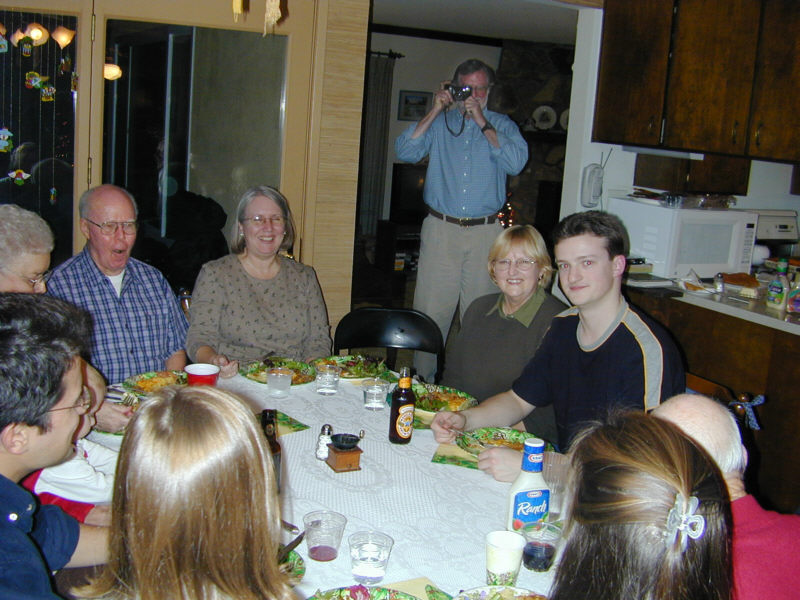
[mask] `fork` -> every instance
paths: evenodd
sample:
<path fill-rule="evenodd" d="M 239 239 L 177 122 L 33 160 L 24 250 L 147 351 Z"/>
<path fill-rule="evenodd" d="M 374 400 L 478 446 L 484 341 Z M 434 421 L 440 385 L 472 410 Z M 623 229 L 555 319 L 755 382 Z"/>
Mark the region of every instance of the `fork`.
<path fill-rule="evenodd" d="M 123 406 L 132 407 L 136 406 L 139 402 L 139 398 L 134 394 L 126 391 L 122 395 L 120 402 Z"/>

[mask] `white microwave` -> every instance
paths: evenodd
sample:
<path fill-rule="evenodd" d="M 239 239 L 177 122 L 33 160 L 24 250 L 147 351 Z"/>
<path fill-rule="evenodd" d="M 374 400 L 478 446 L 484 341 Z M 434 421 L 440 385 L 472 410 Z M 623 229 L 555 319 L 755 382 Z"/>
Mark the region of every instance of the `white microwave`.
<path fill-rule="evenodd" d="M 652 274 L 668 278 L 682 278 L 693 269 L 701 279 L 711 277 L 720 272 L 749 272 L 752 264 L 752 254 L 757 231 L 758 215 L 747 211 L 718 209 L 689 209 L 663 206 L 658 201 L 620 197 L 608 197 L 607 211 L 620 217 L 627 230 L 630 242 L 629 256 L 642 257 L 654 265 Z"/>

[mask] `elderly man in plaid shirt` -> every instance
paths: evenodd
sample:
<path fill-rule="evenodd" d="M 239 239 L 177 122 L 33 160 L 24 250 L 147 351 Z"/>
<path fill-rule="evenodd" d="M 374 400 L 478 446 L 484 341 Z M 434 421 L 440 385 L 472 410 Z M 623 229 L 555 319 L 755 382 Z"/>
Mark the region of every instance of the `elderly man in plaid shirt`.
<path fill-rule="evenodd" d="M 163 275 L 156 269 L 129 256 L 136 239 L 138 210 L 134 199 L 126 190 L 112 185 L 101 185 L 84 193 L 80 200 L 80 228 L 88 241 L 83 251 L 57 268 L 48 283 L 48 293 L 82 307 L 92 315 L 94 324 L 91 352 L 91 363 L 112 383 L 121 381 L 132 375 L 155 370 L 182 369 L 186 363 L 185 342 L 188 324 L 175 295 Z"/>

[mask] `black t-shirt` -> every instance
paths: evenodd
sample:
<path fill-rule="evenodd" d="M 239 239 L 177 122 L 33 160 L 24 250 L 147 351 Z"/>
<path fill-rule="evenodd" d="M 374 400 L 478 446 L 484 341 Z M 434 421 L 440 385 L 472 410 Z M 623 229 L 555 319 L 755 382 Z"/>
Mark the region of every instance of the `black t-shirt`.
<path fill-rule="evenodd" d="M 554 405 L 561 449 L 566 450 L 573 436 L 588 421 L 603 419 L 611 408 L 616 407 L 650 410 L 669 397 L 685 391 L 685 373 L 678 349 L 665 330 L 634 308 L 626 304 L 605 335 L 591 346 L 583 348 L 578 339 L 579 310 L 574 307 L 555 317 L 547 334 L 535 355 L 511 387 L 516 394 L 534 406 Z"/>

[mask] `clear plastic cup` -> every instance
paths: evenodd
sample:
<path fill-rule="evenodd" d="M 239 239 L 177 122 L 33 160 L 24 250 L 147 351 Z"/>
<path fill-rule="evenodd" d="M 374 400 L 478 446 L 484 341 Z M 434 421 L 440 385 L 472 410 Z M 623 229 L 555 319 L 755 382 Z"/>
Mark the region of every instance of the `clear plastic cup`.
<path fill-rule="evenodd" d="M 293 375 L 293 371 L 284 367 L 276 367 L 268 370 L 267 375 L 267 380 L 269 395 L 276 398 L 283 398 L 288 396 L 292 381 Z"/>
<path fill-rule="evenodd" d="M 337 393 L 338 389 L 341 368 L 336 365 L 331 365 L 323 364 L 316 367 L 316 378 L 315 380 L 317 393 L 324 395 L 333 395 Z"/>
<path fill-rule="evenodd" d="M 356 582 L 368 586 L 378 584 L 384 578 L 394 539 L 387 535 L 376 531 L 361 531 L 350 535 L 348 539 L 352 568 L 352 573 Z"/>
<path fill-rule="evenodd" d="M 375 411 L 384 409 L 386 405 L 386 397 L 389 387 L 389 383 L 379 378 L 368 378 L 362 382 L 362 387 L 365 409 Z"/>
<path fill-rule="evenodd" d="M 338 551 L 343 533 L 347 520 L 345 516 L 333 511 L 322 510 L 308 513 L 303 518 L 306 533 L 305 538 L 308 549 L 308 555 L 311 559 L 322 562 L 334 560 L 338 555 Z"/>

